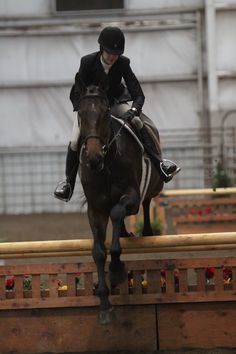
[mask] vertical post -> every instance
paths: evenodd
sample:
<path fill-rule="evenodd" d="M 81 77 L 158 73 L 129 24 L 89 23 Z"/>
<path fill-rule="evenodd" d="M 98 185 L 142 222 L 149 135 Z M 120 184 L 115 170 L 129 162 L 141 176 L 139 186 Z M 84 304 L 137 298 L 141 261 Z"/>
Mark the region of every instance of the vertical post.
<path fill-rule="evenodd" d="M 214 126 L 218 125 L 219 114 L 218 113 L 219 108 L 218 105 L 218 82 L 216 66 L 216 40 L 215 36 L 216 32 L 216 15 L 215 0 L 206 0 L 205 5 L 205 11 L 206 33 L 206 45 L 207 67 L 207 83 L 208 97 L 209 131 L 207 145 L 209 145 L 209 149 L 206 149 L 208 157 L 205 162 L 209 167 L 208 172 L 206 169 L 205 178 L 205 186 L 209 186 L 209 178 L 211 181 L 211 165 L 212 161 L 211 156 L 212 152 L 210 147 L 211 141 L 210 129 Z"/>
<path fill-rule="evenodd" d="M 216 12 L 215 7 L 214 0 L 206 0 L 206 39 L 207 61 L 207 73 L 208 79 L 207 83 L 208 87 L 208 106 L 210 114 L 218 112 L 218 83 L 216 69 L 216 42 L 215 38 L 216 26 Z"/>

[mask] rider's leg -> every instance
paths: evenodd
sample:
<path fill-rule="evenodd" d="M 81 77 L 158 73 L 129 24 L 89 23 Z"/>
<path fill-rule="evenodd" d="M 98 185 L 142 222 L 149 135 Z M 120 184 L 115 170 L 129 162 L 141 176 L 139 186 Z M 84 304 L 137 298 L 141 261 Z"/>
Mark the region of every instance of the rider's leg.
<path fill-rule="evenodd" d="M 111 111 L 110 109 L 111 114 L 117 117 L 123 117 L 121 116 L 131 108 L 129 104 L 126 102 L 121 103 L 117 102 L 115 102 L 111 107 Z"/>
<path fill-rule="evenodd" d="M 75 118 L 73 127 L 71 140 L 69 144 L 67 153 L 66 162 L 66 180 L 58 184 L 54 192 L 54 196 L 59 199 L 67 202 L 71 199 L 73 192 L 75 184 L 78 168 L 79 164 L 78 147 L 78 143 L 80 131 L 78 124 L 77 113 Z"/>
<path fill-rule="evenodd" d="M 153 164 L 160 174 L 160 176 L 165 183 L 169 182 L 173 177 L 176 174 L 180 171 L 180 169 L 173 161 L 165 159 L 162 159 L 150 134 L 147 128 L 144 123 L 142 127 L 142 128 L 138 130 L 140 137 L 146 151 L 150 157 Z M 136 121 L 136 128 L 137 126 L 138 125 Z"/>
<path fill-rule="evenodd" d="M 145 149 L 150 157 L 155 167 L 159 171 L 160 175 L 164 182 L 169 182 L 173 177 L 176 174 L 180 171 L 180 168 L 173 162 L 169 160 L 161 158 L 161 154 L 157 150 L 156 146 L 145 125 L 140 118 L 136 116 L 131 122 L 133 126 L 135 126 L 139 133 L 140 137 Z M 127 103 L 115 103 L 111 108 L 111 114 L 121 117 L 131 106 Z"/>

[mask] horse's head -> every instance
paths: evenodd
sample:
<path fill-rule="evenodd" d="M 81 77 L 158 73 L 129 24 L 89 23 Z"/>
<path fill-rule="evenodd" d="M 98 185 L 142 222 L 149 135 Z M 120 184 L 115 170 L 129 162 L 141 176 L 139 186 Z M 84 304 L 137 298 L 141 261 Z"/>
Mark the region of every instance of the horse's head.
<path fill-rule="evenodd" d="M 104 159 L 110 134 L 110 112 L 108 100 L 106 94 L 105 87 L 101 85 L 97 86 L 92 85 L 85 88 L 81 92 L 78 116 L 79 118 L 80 131 L 80 135 L 84 143 L 84 147 L 86 154 L 86 162 L 89 167 L 96 170 L 102 170 L 104 166 Z"/>

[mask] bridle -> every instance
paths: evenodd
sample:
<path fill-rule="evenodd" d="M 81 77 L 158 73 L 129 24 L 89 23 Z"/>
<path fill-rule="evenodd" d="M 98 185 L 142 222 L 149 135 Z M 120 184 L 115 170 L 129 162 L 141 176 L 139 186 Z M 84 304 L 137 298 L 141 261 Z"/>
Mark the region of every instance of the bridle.
<path fill-rule="evenodd" d="M 101 144 L 101 154 L 103 158 L 105 157 L 113 144 L 117 139 L 120 135 L 120 133 L 123 128 L 125 124 L 125 121 L 120 127 L 116 133 L 112 138 L 109 135 L 106 142 L 102 140 L 100 136 L 94 135 L 88 135 L 83 139 L 82 150 L 86 150 L 87 143 L 89 139 L 94 139 L 98 140 Z M 108 114 L 112 120 L 112 118 L 110 113 L 110 109 L 109 102 L 107 96 L 99 92 L 89 92 L 80 98 L 79 103 L 79 104 L 84 100 L 88 98 L 99 98 L 103 100 L 105 100 L 106 106 L 106 110 L 104 116 L 105 119 Z"/>

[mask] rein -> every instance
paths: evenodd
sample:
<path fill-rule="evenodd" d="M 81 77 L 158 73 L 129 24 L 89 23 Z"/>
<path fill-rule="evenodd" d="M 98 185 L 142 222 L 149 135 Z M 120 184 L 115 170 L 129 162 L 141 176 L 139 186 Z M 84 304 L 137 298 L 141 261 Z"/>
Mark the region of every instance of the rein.
<path fill-rule="evenodd" d="M 120 135 L 120 133 L 124 127 L 126 123 L 127 122 L 123 122 L 121 126 L 118 130 L 117 132 L 108 144 L 107 147 L 107 152 L 108 152 L 112 144 L 117 140 Z M 111 117 L 112 119 L 112 116 Z"/>
<path fill-rule="evenodd" d="M 118 130 L 111 140 L 107 144 L 103 144 L 101 148 L 101 152 L 103 157 L 105 157 L 107 154 L 112 145 L 113 145 L 120 135 L 120 134 L 126 123 L 127 122 L 123 122 Z M 93 135 L 88 135 L 85 139 L 83 144 L 83 148 L 85 148 L 86 144 L 88 139 L 93 138 L 98 140 L 102 143 L 103 143 L 100 138 L 99 136 Z M 112 119 L 112 116 L 111 117 Z"/>

